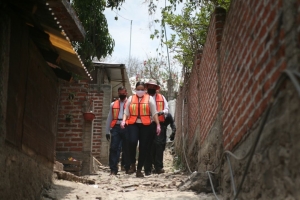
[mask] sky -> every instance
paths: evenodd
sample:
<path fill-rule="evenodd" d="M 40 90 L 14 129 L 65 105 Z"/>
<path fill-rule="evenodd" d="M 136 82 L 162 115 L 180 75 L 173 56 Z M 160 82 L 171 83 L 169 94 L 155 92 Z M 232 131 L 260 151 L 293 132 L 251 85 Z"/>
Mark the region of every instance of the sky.
<path fill-rule="evenodd" d="M 110 60 L 120 62 L 128 60 L 129 56 L 145 60 L 149 57 L 155 57 L 157 54 L 156 50 L 159 46 L 159 40 L 157 39 L 151 40 L 150 35 L 154 32 L 150 30 L 149 25 L 153 20 L 153 18 L 157 18 L 160 19 L 160 7 L 165 5 L 163 0 L 163 4 L 158 6 L 158 11 L 155 17 L 149 17 L 148 10 L 148 2 L 140 0 L 125 0 L 121 7 L 121 10 L 117 11 L 116 10 L 106 9 L 104 13 L 106 17 L 109 31 L 115 41 L 115 46 L 114 51 Z M 130 39 L 131 19 L 132 21 L 131 44 L 131 52 L 130 49 Z M 159 24 L 155 24 L 156 28 L 160 30 Z M 114 20 L 117 15 L 118 20 Z M 168 28 L 166 32 L 170 32 Z"/>

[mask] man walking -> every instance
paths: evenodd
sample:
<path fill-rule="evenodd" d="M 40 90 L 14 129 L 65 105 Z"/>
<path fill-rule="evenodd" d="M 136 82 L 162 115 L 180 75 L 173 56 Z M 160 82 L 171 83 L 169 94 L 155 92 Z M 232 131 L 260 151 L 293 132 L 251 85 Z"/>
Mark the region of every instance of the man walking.
<path fill-rule="evenodd" d="M 120 146 L 123 141 L 123 153 L 122 158 L 124 155 L 125 163 L 125 170 L 129 170 L 129 165 L 127 165 L 126 144 L 127 144 L 125 140 L 126 129 L 122 129 L 120 128 L 120 124 L 122 121 L 124 110 L 126 104 L 127 98 L 127 91 L 125 87 L 121 86 L 118 90 L 119 99 L 118 99 L 111 103 L 110 108 L 110 110 L 107 118 L 106 127 L 106 138 L 109 142 L 111 140 L 110 148 L 109 153 L 109 161 L 110 171 L 111 169 L 110 175 L 116 175 L 118 172 L 118 164 L 120 156 Z"/>

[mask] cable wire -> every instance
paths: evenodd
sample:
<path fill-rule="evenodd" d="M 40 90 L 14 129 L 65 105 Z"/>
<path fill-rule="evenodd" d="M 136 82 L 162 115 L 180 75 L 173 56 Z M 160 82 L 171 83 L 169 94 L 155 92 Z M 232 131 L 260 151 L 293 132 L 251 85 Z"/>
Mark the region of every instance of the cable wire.
<path fill-rule="evenodd" d="M 210 173 L 212 173 L 210 171 L 206 171 L 206 172 L 208 175 L 210 181 L 211 187 L 212 185 L 212 190 L 217 200 L 219 200 L 219 199 L 214 189 L 214 188 L 211 177 Z"/>
<path fill-rule="evenodd" d="M 119 16 L 124 19 L 130 21 L 134 21 L 130 19 L 128 19 L 122 16 L 115 11 L 113 9 L 113 13 L 114 11 L 117 15 L 118 16 Z"/>

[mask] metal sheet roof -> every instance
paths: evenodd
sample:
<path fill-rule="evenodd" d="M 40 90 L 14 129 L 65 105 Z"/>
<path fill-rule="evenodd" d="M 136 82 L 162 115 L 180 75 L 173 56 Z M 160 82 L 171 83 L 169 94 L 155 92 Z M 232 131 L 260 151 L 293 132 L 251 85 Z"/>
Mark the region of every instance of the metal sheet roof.
<path fill-rule="evenodd" d="M 94 66 L 100 68 L 105 69 L 105 71 L 112 87 L 112 97 L 114 98 L 118 98 L 118 88 L 123 85 L 127 90 L 128 96 L 132 95 L 131 85 L 130 84 L 126 69 L 125 64 L 110 63 L 106 63 L 98 61 L 93 61 Z"/>

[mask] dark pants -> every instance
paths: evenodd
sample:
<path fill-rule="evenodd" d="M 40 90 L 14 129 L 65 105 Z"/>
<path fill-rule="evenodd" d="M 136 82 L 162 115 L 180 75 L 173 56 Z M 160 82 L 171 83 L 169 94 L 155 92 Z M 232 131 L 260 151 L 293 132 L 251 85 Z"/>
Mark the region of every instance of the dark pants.
<path fill-rule="evenodd" d="M 109 164 L 111 171 L 118 173 L 118 164 L 120 156 L 120 149 L 122 141 L 124 144 L 126 139 L 125 137 L 127 131 L 125 127 L 125 129 L 121 129 L 120 125 L 116 124 L 111 130 L 111 140 L 109 156 Z M 130 163 L 128 161 L 126 164 L 126 149 L 125 147 L 123 151 L 123 155 L 125 158 L 125 168 L 126 170 L 126 166 L 129 170 Z"/>
<path fill-rule="evenodd" d="M 123 148 L 124 141 L 122 141 L 126 139 L 124 138 L 123 138 L 120 143 L 119 150 L 118 149 L 119 152 L 118 153 L 121 157 L 121 166 L 124 167 L 125 165 L 125 157 L 123 152 L 124 146 Z M 124 136 L 125 138 L 125 135 Z"/>
<path fill-rule="evenodd" d="M 151 147 L 151 154 L 149 158 L 149 159 L 146 160 L 145 165 L 145 171 L 147 171 L 151 172 L 152 170 L 152 165 L 154 165 L 155 170 L 159 170 L 163 168 L 163 156 L 166 144 L 166 127 L 161 124 L 161 132 L 159 136 L 157 136 L 157 134 L 154 135 L 154 139 L 153 143 Z"/>
<path fill-rule="evenodd" d="M 134 123 L 136 124 L 131 124 L 127 126 L 128 130 L 128 138 L 126 138 L 128 142 L 129 151 L 130 159 L 131 164 L 135 163 L 136 159 L 135 160 L 136 153 L 136 149 L 138 141 L 139 141 L 139 152 L 137 169 L 141 170 L 144 165 L 145 159 L 149 157 L 150 157 L 150 150 L 153 140 L 153 133 L 154 125 L 156 125 L 152 123 L 149 125 L 144 125 L 140 123 Z"/>

